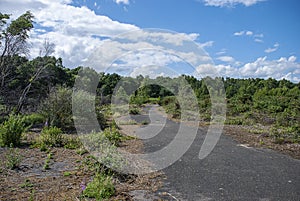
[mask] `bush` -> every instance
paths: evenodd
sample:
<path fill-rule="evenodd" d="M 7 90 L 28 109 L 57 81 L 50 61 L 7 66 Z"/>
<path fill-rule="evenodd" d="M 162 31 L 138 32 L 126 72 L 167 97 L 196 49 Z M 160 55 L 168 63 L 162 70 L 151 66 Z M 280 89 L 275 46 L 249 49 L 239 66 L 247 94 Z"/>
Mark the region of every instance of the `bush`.
<path fill-rule="evenodd" d="M 118 146 L 118 144 L 122 141 L 123 137 L 119 132 L 116 126 L 115 127 L 113 123 L 111 127 L 112 128 L 106 128 L 103 132 L 104 135 L 113 145 Z"/>
<path fill-rule="evenodd" d="M 181 112 L 180 105 L 175 96 L 166 96 L 168 97 L 164 97 L 160 102 L 160 106 L 161 104 L 164 108 L 166 112 L 166 113 L 170 114 L 172 118 L 180 119 L 181 115 Z"/>
<path fill-rule="evenodd" d="M 69 88 L 59 87 L 54 90 L 51 91 L 47 99 L 40 105 L 41 113 L 47 121 L 49 126 L 55 126 L 60 128 L 64 130 L 69 130 L 74 128 L 73 118 L 72 111 L 72 89 Z"/>
<path fill-rule="evenodd" d="M 14 146 L 18 146 L 19 144 L 20 146 L 22 134 L 29 128 L 26 127 L 25 118 L 20 116 L 21 115 L 10 115 L 8 119 L 4 123 L 0 125 L 0 145 L 3 146 L 10 146 L 11 144 Z"/>
<path fill-rule="evenodd" d="M 46 127 L 42 130 L 41 135 L 39 139 L 39 143 L 42 145 L 45 145 L 55 147 L 59 147 L 63 145 L 63 139 L 62 130 L 60 128 L 54 127 Z"/>
<path fill-rule="evenodd" d="M 19 151 L 20 150 L 12 148 L 12 145 L 9 149 L 9 151 L 7 155 L 6 156 L 6 167 L 10 169 L 14 169 L 18 167 L 19 167 L 20 164 L 22 160 L 21 154 L 20 156 Z"/>
<path fill-rule="evenodd" d="M 115 189 L 113 184 L 112 181 L 112 177 L 104 174 L 103 173 L 101 174 L 96 174 L 96 175 L 90 183 L 88 183 L 84 191 L 83 192 L 83 196 L 85 197 L 92 198 L 96 198 L 96 200 L 108 199 L 109 198 L 115 193 Z"/>
<path fill-rule="evenodd" d="M 43 115 L 37 113 L 34 113 L 27 115 L 24 117 L 26 126 L 32 126 L 45 123 L 45 117 L 44 119 Z"/>

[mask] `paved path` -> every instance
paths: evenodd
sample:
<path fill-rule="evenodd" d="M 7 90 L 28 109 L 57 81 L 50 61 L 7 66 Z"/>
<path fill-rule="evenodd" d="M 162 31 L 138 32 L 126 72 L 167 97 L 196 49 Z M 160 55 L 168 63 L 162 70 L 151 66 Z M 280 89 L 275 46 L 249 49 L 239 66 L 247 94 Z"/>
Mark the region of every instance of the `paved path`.
<path fill-rule="evenodd" d="M 206 130 L 200 127 L 196 138 L 186 153 L 176 162 L 163 170 L 167 178 L 164 181 L 164 186 L 160 191 L 170 193 L 166 198 L 170 200 L 216 200 L 269 201 L 285 201 L 300 201 L 300 161 L 267 149 L 247 148 L 240 145 L 228 136 L 222 135 L 218 143 L 213 151 L 209 156 L 202 160 L 198 159 L 199 150 L 206 134 Z M 166 124 L 161 130 L 159 134 L 146 139 L 144 133 L 144 149 L 145 153 L 153 152 L 161 149 L 170 143 L 173 139 L 179 128 L 180 124 L 166 119 Z M 149 119 L 147 115 L 138 115 L 133 117 L 136 121 L 143 121 Z M 150 131 L 158 128 L 156 123 L 147 125 L 148 129 L 143 128 Z M 162 118 L 161 114 L 157 112 L 152 113 L 152 120 Z"/>

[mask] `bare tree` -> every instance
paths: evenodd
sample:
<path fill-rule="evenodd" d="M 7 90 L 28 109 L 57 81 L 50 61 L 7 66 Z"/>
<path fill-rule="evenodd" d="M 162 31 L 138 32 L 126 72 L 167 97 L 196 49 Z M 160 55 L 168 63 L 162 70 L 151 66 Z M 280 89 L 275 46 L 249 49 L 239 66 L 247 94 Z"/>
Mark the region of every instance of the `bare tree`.
<path fill-rule="evenodd" d="M 45 69 L 47 66 L 44 59 L 42 59 L 40 63 L 37 68 L 37 69 L 29 80 L 29 82 L 22 92 L 17 105 L 16 112 L 17 113 L 19 113 L 20 112 L 28 94 L 31 88 L 33 82 L 34 82 L 38 79 L 39 79 L 42 73 Z M 49 39 L 45 39 L 43 44 L 40 50 L 40 55 L 41 53 L 45 54 L 42 56 L 45 57 L 49 56 L 54 52 L 55 44 L 50 42 Z"/>

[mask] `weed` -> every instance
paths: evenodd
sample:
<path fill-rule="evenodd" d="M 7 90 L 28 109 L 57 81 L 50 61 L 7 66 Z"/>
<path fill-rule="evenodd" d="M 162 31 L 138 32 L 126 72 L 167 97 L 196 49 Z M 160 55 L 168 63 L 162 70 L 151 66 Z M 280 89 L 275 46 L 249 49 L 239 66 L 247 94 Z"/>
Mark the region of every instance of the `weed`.
<path fill-rule="evenodd" d="M 33 189 L 30 194 L 29 201 L 34 201 L 34 197 L 35 191 Z"/>
<path fill-rule="evenodd" d="M 88 153 L 88 151 L 82 147 L 81 147 L 75 152 L 80 155 L 85 155 L 83 154 Z"/>
<path fill-rule="evenodd" d="M 3 146 L 8 146 L 11 144 L 13 144 L 13 146 L 17 146 L 20 145 L 21 141 L 22 134 L 29 128 L 26 126 L 24 117 L 22 117 L 19 115 L 10 115 L 8 119 L 4 123 L 0 125 L 0 145 Z"/>
<path fill-rule="evenodd" d="M 9 169 L 13 169 L 18 168 L 21 162 L 22 158 L 20 154 L 19 155 L 19 151 L 18 149 L 14 149 L 12 143 L 8 151 L 8 154 L 6 156 L 6 167 Z"/>
<path fill-rule="evenodd" d="M 43 169 L 46 170 L 50 169 L 49 162 L 50 164 L 50 159 L 47 157 L 44 164 Z"/>
<path fill-rule="evenodd" d="M 34 186 L 29 179 L 25 179 L 24 183 L 20 184 L 20 188 L 32 188 Z"/>
<path fill-rule="evenodd" d="M 71 176 L 73 174 L 71 172 L 67 171 L 68 172 L 64 172 L 63 175 L 63 176 L 68 177 L 66 176 Z"/>
<path fill-rule="evenodd" d="M 100 200 L 109 198 L 115 193 L 115 189 L 114 186 L 112 182 L 112 177 L 104 174 L 100 174 L 98 172 L 90 183 L 88 183 L 86 187 L 84 185 L 83 196 L 85 197 L 92 198 L 96 198 L 96 200 Z"/>
<path fill-rule="evenodd" d="M 71 137 L 67 137 L 69 138 L 65 138 L 65 142 L 66 140 L 64 147 L 64 148 L 71 149 L 76 149 L 81 147 L 82 145 L 81 141 L 77 138 Z"/>
<path fill-rule="evenodd" d="M 39 143 L 40 143 L 42 147 L 42 144 L 48 145 L 46 146 L 58 147 L 62 146 L 63 142 L 63 138 L 62 131 L 60 128 L 54 127 L 45 127 L 42 131 L 39 139 Z"/>

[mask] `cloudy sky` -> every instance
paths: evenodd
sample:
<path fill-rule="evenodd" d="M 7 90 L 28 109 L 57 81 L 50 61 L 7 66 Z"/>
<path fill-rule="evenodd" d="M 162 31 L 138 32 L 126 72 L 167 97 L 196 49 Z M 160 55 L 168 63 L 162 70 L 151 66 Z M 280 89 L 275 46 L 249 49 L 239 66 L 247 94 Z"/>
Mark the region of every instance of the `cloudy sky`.
<path fill-rule="evenodd" d="M 93 53 L 109 39 L 121 34 L 130 32 L 135 33 L 147 28 L 153 28 L 173 31 L 174 33 L 160 33 L 155 35 L 156 39 L 175 43 L 174 47 L 187 40 L 195 42 L 209 54 L 199 56 L 209 56 L 214 64 L 194 62 L 197 73 L 203 74 L 213 67 L 221 76 L 238 77 L 256 77 L 265 78 L 272 77 L 278 79 L 286 78 L 294 82 L 300 82 L 300 22 L 300 2 L 296 0 L 166 0 L 0 0 L 0 12 L 11 14 L 14 19 L 29 9 L 34 15 L 35 27 L 32 31 L 30 42 L 32 46 L 31 57 L 37 56 L 41 45 L 45 38 L 56 44 L 54 55 L 63 58 L 64 66 L 72 68 L 84 64 Z M 142 71 L 148 67 L 156 69 L 158 65 L 171 65 L 177 62 L 176 69 L 180 69 L 178 62 L 178 57 L 193 64 L 195 56 L 193 51 L 179 50 L 173 48 L 167 56 L 160 51 L 154 54 L 153 49 L 158 48 L 159 44 L 152 44 L 147 40 L 142 40 L 137 44 L 125 47 L 115 41 L 104 48 L 106 59 L 108 52 L 112 54 L 126 54 L 126 58 L 133 63 L 127 62 L 126 65 L 136 65 L 135 74 L 139 72 L 138 65 Z M 137 49 L 151 47 L 152 51 L 136 52 L 129 55 L 125 52 L 133 52 Z M 124 66 L 124 61 L 119 61 L 113 65 Z M 180 67 L 185 69 L 185 64 Z"/>

